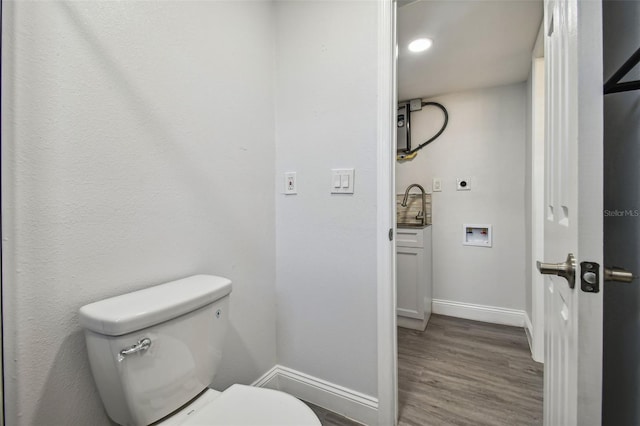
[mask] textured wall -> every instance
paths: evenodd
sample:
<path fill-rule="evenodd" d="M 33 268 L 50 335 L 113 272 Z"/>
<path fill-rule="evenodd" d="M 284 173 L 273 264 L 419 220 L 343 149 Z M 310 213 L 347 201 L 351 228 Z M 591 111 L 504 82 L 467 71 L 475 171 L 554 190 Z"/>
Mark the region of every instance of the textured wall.
<path fill-rule="evenodd" d="M 403 193 L 409 184 L 418 183 L 431 192 L 433 177 L 442 178 L 442 192 L 432 193 L 433 253 L 433 298 L 514 309 L 524 309 L 524 287 L 525 227 L 524 222 L 525 128 L 526 90 L 525 83 L 511 85 L 450 94 L 431 99 L 444 105 L 449 113 L 449 124 L 442 136 L 420 151 L 414 160 L 398 164 L 396 170 L 396 193 Z M 412 115 L 412 146 L 425 141 L 441 127 L 442 113 L 433 106 Z M 463 223 L 493 224 L 493 248 L 462 246 L 462 227 Z M 456 191 L 456 178 L 471 178 L 471 191 Z"/>
<path fill-rule="evenodd" d="M 250 382 L 275 364 L 275 279 L 273 35 L 272 4 L 265 2 L 4 2 L 2 130 L 4 305 L 7 425 L 89 425 L 108 424 L 91 377 L 77 314 L 80 305 L 194 273 L 218 274 L 232 278 L 231 327 L 221 371 L 213 385 L 222 388 L 233 382 Z"/>
<path fill-rule="evenodd" d="M 293 1 L 277 3 L 277 56 L 276 181 L 281 192 L 284 171 L 297 171 L 298 195 L 276 194 L 278 330 L 278 360 L 280 364 L 373 396 L 377 396 L 376 275 L 376 130 L 377 54 L 376 50 L 377 4 L 371 1 L 360 2 Z M 355 167 L 355 191 L 353 195 L 330 195 L 331 168 Z"/>

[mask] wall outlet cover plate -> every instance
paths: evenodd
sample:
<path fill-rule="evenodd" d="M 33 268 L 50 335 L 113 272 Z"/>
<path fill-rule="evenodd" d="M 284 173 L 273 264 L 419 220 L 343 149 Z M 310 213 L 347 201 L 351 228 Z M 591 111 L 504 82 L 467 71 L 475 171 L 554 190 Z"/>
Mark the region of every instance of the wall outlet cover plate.
<path fill-rule="evenodd" d="M 467 178 L 459 178 L 456 180 L 457 184 L 457 190 L 460 191 L 469 191 L 471 188 L 471 179 Z"/>
<path fill-rule="evenodd" d="M 441 178 L 433 178 L 432 183 L 432 192 L 441 192 L 442 190 L 442 182 Z"/>
<path fill-rule="evenodd" d="M 293 194 L 297 194 L 296 172 L 287 172 L 285 173 L 284 174 L 284 194 L 289 195 Z"/>

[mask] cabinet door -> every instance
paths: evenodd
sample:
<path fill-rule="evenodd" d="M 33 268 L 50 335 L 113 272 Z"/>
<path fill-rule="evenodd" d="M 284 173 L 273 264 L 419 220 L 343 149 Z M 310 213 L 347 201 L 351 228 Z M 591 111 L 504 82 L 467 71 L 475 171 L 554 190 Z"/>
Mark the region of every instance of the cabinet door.
<path fill-rule="evenodd" d="M 424 243 L 424 229 L 411 229 L 397 228 L 396 233 L 396 243 L 397 247 L 407 247 L 422 248 Z"/>
<path fill-rule="evenodd" d="M 397 247 L 397 314 L 403 316 L 423 320 L 425 315 L 424 296 L 425 273 L 424 268 L 424 251 L 420 248 Z"/>

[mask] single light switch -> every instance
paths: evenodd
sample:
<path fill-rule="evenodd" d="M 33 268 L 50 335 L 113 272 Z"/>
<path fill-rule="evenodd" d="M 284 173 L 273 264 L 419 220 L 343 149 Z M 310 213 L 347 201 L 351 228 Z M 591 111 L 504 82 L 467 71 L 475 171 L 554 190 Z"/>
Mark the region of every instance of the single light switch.
<path fill-rule="evenodd" d="M 345 174 L 341 175 L 342 188 L 349 188 L 349 176 L 348 174 Z"/>
<path fill-rule="evenodd" d="M 339 174 L 334 174 L 333 177 L 333 187 L 336 188 L 340 188 L 341 184 L 341 175 Z"/>

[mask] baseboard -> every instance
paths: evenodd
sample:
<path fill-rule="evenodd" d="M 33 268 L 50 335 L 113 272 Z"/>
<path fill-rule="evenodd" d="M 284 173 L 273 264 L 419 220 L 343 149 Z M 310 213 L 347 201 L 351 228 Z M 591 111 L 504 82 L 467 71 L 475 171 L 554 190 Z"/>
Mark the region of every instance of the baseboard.
<path fill-rule="evenodd" d="M 525 331 L 529 345 L 533 357 L 533 326 L 531 321 L 528 315 L 525 310 L 524 315 L 524 323 Z"/>
<path fill-rule="evenodd" d="M 438 299 L 433 299 L 432 305 L 433 307 L 433 313 L 443 315 L 479 321 L 520 327 L 524 327 L 525 323 L 525 312 L 521 310 L 474 304 Z"/>
<path fill-rule="evenodd" d="M 262 387 L 281 390 L 298 398 L 334 412 L 357 422 L 367 425 L 377 424 L 378 418 L 378 399 L 349 389 L 283 366 L 276 365 L 257 380 L 251 385 Z"/>
<path fill-rule="evenodd" d="M 399 315 L 397 317 L 397 321 L 396 326 L 411 329 L 419 331 L 424 331 L 427 325 L 428 321 L 428 317 L 423 320 L 413 319 L 415 318 L 410 318 Z"/>
<path fill-rule="evenodd" d="M 276 365 L 270 369 L 259 378 L 251 384 L 251 386 L 260 387 L 279 390 L 278 365 Z"/>

